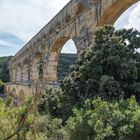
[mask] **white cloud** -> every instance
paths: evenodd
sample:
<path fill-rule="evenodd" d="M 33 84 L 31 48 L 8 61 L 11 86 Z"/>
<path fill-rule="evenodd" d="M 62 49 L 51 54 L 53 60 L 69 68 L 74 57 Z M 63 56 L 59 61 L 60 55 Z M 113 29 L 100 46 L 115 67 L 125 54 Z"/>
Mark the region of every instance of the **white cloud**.
<path fill-rule="evenodd" d="M 61 53 L 69 53 L 76 54 L 77 53 L 77 49 L 73 40 L 71 38 L 70 40 L 66 42 L 66 43 L 63 47 L 61 51 Z"/>
<path fill-rule="evenodd" d="M 13 34 L 21 39 L 26 42 L 34 35 L 60 10 L 69 0 L 58 0 L 50 0 L 52 1 L 46 0 L 3 0 L 1 1 L 0 2 L 0 11 L 2 11 L 0 14 L 0 29 L 1 31 Z"/>
<path fill-rule="evenodd" d="M 46 0 L 0 0 L 0 31 L 3 32 L 11 34 L 17 37 L 22 40 L 22 41 L 27 42 L 45 25 L 59 12 L 66 3 L 67 3 L 71 0 L 50 0 L 52 1 Z M 115 25 L 116 27 L 121 28 L 125 27 L 127 28 L 134 27 L 140 30 L 140 1 L 139 4 L 137 4 L 132 7 L 125 12 L 117 21 Z M 19 45 L 21 44 L 11 44 L 11 43 L 4 40 L 0 39 L 0 45 L 12 46 L 10 49 L 11 49 L 12 54 L 16 53 L 22 46 Z M 62 50 L 62 52 L 67 52 L 71 53 L 76 52 L 75 47 L 75 45 L 69 42 L 68 42 Z M 0 55 L 3 55 L 2 51 L 0 51 Z M 5 55 L 7 51 L 6 49 L 8 48 L 5 48 Z M 14 46 L 16 46 L 16 49 L 13 47 Z"/>
<path fill-rule="evenodd" d="M 140 31 L 140 4 L 136 4 L 138 5 L 133 9 L 135 10 L 131 10 L 133 11 L 129 14 L 128 24 L 127 24 L 123 27 L 128 28 L 134 28 Z"/>
<path fill-rule="evenodd" d="M 5 46 L 15 47 L 19 45 L 18 44 L 10 43 L 9 41 L 1 40 L 0 38 L 0 45 Z"/>
<path fill-rule="evenodd" d="M 118 29 L 125 28 L 129 29 L 127 28 L 134 28 L 140 31 L 140 2 L 139 2 L 135 4 L 124 12 L 118 19 L 115 24 L 115 27 Z"/>

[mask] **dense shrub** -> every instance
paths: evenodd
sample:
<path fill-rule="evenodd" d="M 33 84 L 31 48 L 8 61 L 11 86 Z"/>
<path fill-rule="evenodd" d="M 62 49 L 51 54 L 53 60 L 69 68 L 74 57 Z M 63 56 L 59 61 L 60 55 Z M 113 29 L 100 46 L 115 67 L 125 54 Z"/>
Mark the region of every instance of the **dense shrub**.
<path fill-rule="evenodd" d="M 48 86 L 46 89 L 46 91 L 42 96 L 40 100 L 40 103 L 38 105 L 38 112 L 42 115 L 49 115 L 50 117 L 51 118 L 62 117 L 61 112 L 64 111 L 60 109 L 62 109 L 62 92 L 60 87 L 54 87 L 56 88 L 50 87 Z"/>
<path fill-rule="evenodd" d="M 4 101 L 1 98 L 0 101 L 0 139 L 3 140 L 33 140 L 44 139 L 45 133 L 43 133 L 44 128 L 42 127 L 45 127 L 44 122 L 46 122 L 44 117 L 39 115 L 38 113 L 33 111 L 33 107 L 31 111 L 32 101 L 30 98 L 23 106 L 17 107 L 13 107 L 12 103 L 12 99 L 11 97 Z"/>
<path fill-rule="evenodd" d="M 4 82 L 9 82 L 9 76 L 8 63 L 11 58 L 11 56 L 7 56 L 9 57 L 0 57 L 0 79 Z"/>
<path fill-rule="evenodd" d="M 131 98 L 123 101 L 124 100 L 116 101 L 111 103 L 111 102 L 104 101 L 99 98 L 92 101 L 88 100 L 87 100 L 84 108 L 78 109 L 74 109 L 74 116 L 69 118 L 67 122 L 67 124 L 66 129 L 69 135 L 71 140 L 138 140 L 140 136 L 140 107 L 136 101 L 134 97 Z"/>

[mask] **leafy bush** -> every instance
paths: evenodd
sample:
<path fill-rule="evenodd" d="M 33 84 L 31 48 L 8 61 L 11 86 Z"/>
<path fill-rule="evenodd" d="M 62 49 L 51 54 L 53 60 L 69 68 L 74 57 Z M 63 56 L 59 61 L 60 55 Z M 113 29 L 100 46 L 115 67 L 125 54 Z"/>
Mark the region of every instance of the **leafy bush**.
<path fill-rule="evenodd" d="M 62 122 L 62 120 L 57 118 L 53 118 L 55 119 L 48 120 L 46 123 L 46 127 L 45 132 L 47 138 L 49 139 L 56 140 L 60 140 L 58 139 L 62 140 L 64 138 L 65 132 L 63 129 Z"/>
<path fill-rule="evenodd" d="M 41 117 L 37 112 L 31 111 L 31 103 L 33 101 L 29 99 L 27 102 L 25 102 L 24 106 L 18 107 L 13 107 L 12 103 L 12 99 L 11 97 L 4 101 L 1 98 L 0 101 L 0 136 L 1 140 L 26 140 L 29 138 L 32 140 L 40 139 L 43 135 L 43 128 L 45 120 L 42 115 Z"/>
<path fill-rule="evenodd" d="M 86 101 L 85 106 L 84 108 L 78 109 L 74 109 L 74 117 L 70 117 L 68 121 L 67 122 L 66 130 L 70 136 L 70 140 L 138 140 L 140 136 L 140 107 L 136 101 L 134 97 L 131 98 L 123 101 L 123 100 L 111 102 L 104 101 L 99 98 L 92 101 L 88 100 Z"/>
<path fill-rule="evenodd" d="M 46 89 L 46 90 L 45 94 L 43 94 L 40 100 L 40 103 L 38 105 L 38 110 L 41 115 L 48 115 L 52 118 L 56 118 L 57 116 L 57 118 L 62 117 L 61 112 L 62 112 L 61 107 L 62 109 L 62 92 L 60 88 L 53 88 L 48 86 Z"/>
<path fill-rule="evenodd" d="M 9 76 L 8 63 L 11 58 L 11 56 L 7 56 L 9 57 L 0 57 L 0 79 L 4 82 L 9 82 Z"/>

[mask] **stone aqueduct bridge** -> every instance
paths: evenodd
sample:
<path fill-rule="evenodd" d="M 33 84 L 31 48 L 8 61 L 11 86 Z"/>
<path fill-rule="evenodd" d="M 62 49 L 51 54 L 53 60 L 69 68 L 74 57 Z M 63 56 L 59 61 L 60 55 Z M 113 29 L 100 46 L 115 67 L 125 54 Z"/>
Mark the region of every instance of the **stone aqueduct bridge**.
<path fill-rule="evenodd" d="M 30 96 L 38 90 L 43 90 L 46 84 L 53 81 L 57 80 L 57 67 L 59 55 L 61 50 L 63 46 L 69 39 L 73 40 L 77 48 L 78 52 L 83 48 L 89 46 L 93 41 L 94 33 L 98 26 L 101 26 L 107 24 L 113 24 L 120 15 L 128 8 L 139 0 L 72 0 L 44 27 L 44 28 L 27 43 L 12 59 L 10 63 L 10 78 L 11 76 L 10 82 L 6 86 L 6 93 L 13 93 L 16 98 L 23 100 L 26 96 Z"/>

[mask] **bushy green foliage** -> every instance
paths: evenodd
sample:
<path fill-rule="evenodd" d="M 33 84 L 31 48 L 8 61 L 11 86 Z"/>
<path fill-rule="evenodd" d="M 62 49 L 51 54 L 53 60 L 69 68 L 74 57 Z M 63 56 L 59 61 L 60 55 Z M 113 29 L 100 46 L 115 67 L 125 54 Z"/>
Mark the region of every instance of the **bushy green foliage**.
<path fill-rule="evenodd" d="M 136 101 L 134 97 L 126 100 L 124 100 L 109 102 L 102 100 L 99 98 L 92 100 L 87 100 L 81 109 L 74 107 L 73 111 L 73 115 L 67 120 L 67 124 L 65 127 L 63 124 L 63 120 L 59 118 L 51 118 L 47 114 L 40 116 L 41 115 L 36 115 L 29 113 L 18 134 L 22 140 L 30 138 L 30 140 L 45 140 L 50 139 L 55 140 L 53 139 L 74 140 L 130 140 L 137 140 L 140 136 L 140 106 Z M 0 116 L 2 119 L 0 123 L 1 128 L 0 131 L 0 136 L 3 138 L 8 136 L 12 134 L 18 127 L 21 122 L 20 120 L 21 116 L 25 114 L 29 108 L 19 107 L 21 108 L 10 108 L 10 102 L 6 105 L 1 101 L 0 103 L 1 107 L 0 112 Z M 12 138 L 18 140 L 16 135 Z"/>
<path fill-rule="evenodd" d="M 29 140 L 34 140 L 39 139 L 40 135 L 40 132 L 42 135 L 43 129 L 44 120 L 42 116 L 40 116 L 36 113 L 30 110 L 31 101 L 33 101 L 29 99 L 27 102 L 25 102 L 24 106 L 18 107 L 13 107 L 12 102 L 13 101 L 11 97 L 4 101 L 1 98 L 0 101 L 0 139 L 3 140 L 28 140 L 29 137 L 31 139 Z"/>
<path fill-rule="evenodd" d="M 7 57 L 0 57 L 0 81 L 1 79 L 0 84 L 0 94 L 4 94 L 4 84 L 2 82 L 6 83 L 4 82 L 9 82 L 9 76 L 8 63 L 11 58 L 11 56 Z"/>
<path fill-rule="evenodd" d="M 111 103 L 111 102 L 104 101 L 99 98 L 92 101 L 88 100 L 86 101 L 85 106 L 84 108 L 78 109 L 74 109 L 74 116 L 69 118 L 68 123 L 66 127 L 70 136 L 70 140 L 135 140 L 139 139 L 140 133 L 140 107 L 136 101 L 134 97 L 124 101 L 123 100 L 117 101 Z"/>
<path fill-rule="evenodd" d="M 59 87 L 57 88 L 53 88 L 48 86 L 45 93 L 42 96 L 40 100 L 40 103 L 38 105 L 38 110 L 40 114 L 45 115 L 49 115 L 51 118 L 62 117 L 61 115 L 62 101 L 61 102 L 62 98 L 62 92 L 60 88 Z"/>
<path fill-rule="evenodd" d="M 8 63 L 11 58 L 11 56 L 7 56 L 9 57 L 0 57 L 0 79 L 4 82 L 9 82 L 9 76 Z"/>
<path fill-rule="evenodd" d="M 46 123 L 45 132 L 47 138 L 49 139 L 56 140 L 60 140 L 58 139 L 62 140 L 61 139 L 65 140 L 63 139 L 65 135 L 65 133 L 64 129 L 62 125 L 62 119 L 55 118 L 50 120 L 49 119 Z"/>

